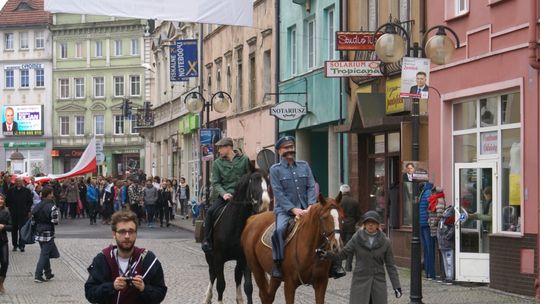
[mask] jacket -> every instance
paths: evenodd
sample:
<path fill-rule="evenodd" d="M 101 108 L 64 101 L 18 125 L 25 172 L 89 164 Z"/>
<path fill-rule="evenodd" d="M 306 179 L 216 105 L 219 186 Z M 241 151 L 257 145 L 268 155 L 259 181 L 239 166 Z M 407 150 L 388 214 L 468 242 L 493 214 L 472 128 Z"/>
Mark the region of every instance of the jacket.
<path fill-rule="evenodd" d="M 433 188 L 433 184 L 426 182 L 422 191 L 420 195 L 419 204 L 420 223 L 420 227 L 428 227 L 428 208 L 429 204 L 428 199 L 430 197 L 431 193 L 431 189 Z"/>
<path fill-rule="evenodd" d="M 360 229 L 355 233 L 351 239 L 338 254 L 328 254 L 331 259 L 338 260 L 342 260 L 348 256 L 355 255 L 356 259 L 356 264 L 353 273 L 351 285 L 349 304 L 366 304 L 370 303 L 370 296 L 373 304 L 387 304 L 387 292 L 385 268 L 388 273 L 393 289 L 401 288 L 398 273 L 395 264 L 391 244 L 389 240 L 382 231 L 378 230 L 371 246 L 369 236 L 364 229 Z"/>
<path fill-rule="evenodd" d="M 69 183 L 67 184 L 66 195 L 66 201 L 69 203 L 75 203 L 80 199 L 79 194 L 79 190 L 78 186 L 74 181 L 73 183 Z"/>
<path fill-rule="evenodd" d="M 55 228 L 54 226 L 58 224 L 58 218 L 59 212 L 55 205 L 53 201 L 49 199 L 43 199 L 32 211 L 36 229 L 36 241 L 46 242 L 54 238 L 55 234 Z"/>
<path fill-rule="evenodd" d="M 228 160 L 222 157 L 221 157 L 214 161 L 212 168 L 211 184 L 213 192 L 212 193 L 212 198 L 216 199 L 219 194 L 222 198 L 225 193 L 229 193 L 233 194 L 237 183 L 241 177 L 250 171 L 250 166 L 248 157 L 235 150 L 235 155 L 232 160 Z"/>
<path fill-rule="evenodd" d="M 162 190 L 158 190 L 158 199 L 157 204 L 162 207 L 167 207 L 172 206 L 172 191 L 170 191 L 166 189 L 160 189 Z"/>
<path fill-rule="evenodd" d="M 152 187 L 144 187 L 143 192 L 143 200 L 145 205 L 155 205 L 158 199 L 158 189 L 154 188 L 156 187 L 150 186 Z"/>
<path fill-rule="evenodd" d="M 86 201 L 90 203 L 97 203 L 99 194 L 97 188 L 93 186 L 90 184 L 89 183 L 86 187 Z"/>
<path fill-rule="evenodd" d="M 1 224 L 5 225 L 4 229 L 0 230 L 0 243 L 4 243 L 8 242 L 8 240 L 7 231 L 11 231 L 12 227 L 11 222 L 11 218 L 9 210 L 7 207 L 5 207 L 0 209 L 0 224 Z"/>
<path fill-rule="evenodd" d="M 360 219 L 360 206 L 359 202 L 352 197 L 349 193 L 345 193 L 347 194 L 343 194 L 343 197 L 340 203 L 345 215 L 343 226 L 343 232 L 348 233 L 354 233 L 356 230 L 356 225 Z"/>
<path fill-rule="evenodd" d="M 85 295 L 87 300 L 92 303 L 101 303 L 105 304 L 112 303 L 138 303 L 143 304 L 161 303 L 165 297 L 167 292 L 167 288 L 165 284 L 163 270 L 161 264 L 153 253 L 142 248 L 135 247 L 133 256 L 134 260 L 138 260 L 139 255 L 141 259 L 139 263 L 142 263 L 140 269 L 137 274 L 144 276 L 145 288 L 142 293 L 135 289 L 121 291 L 119 296 L 119 292 L 114 289 L 113 284 L 114 280 L 118 275 L 118 266 L 114 258 L 114 253 L 116 246 L 112 245 L 102 250 L 93 260 L 92 263 L 88 268 L 89 276 L 85 284 Z M 112 271 L 112 267 L 117 271 Z"/>
<path fill-rule="evenodd" d="M 285 213 L 292 216 L 291 209 L 295 208 L 306 209 L 312 204 L 317 202 L 314 177 L 308 163 L 301 160 L 297 160 L 291 166 L 284 158 L 278 163 L 273 165 L 270 169 L 271 186 L 273 191 L 275 204 L 274 209 L 274 214 Z"/>
<path fill-rule="evenodd" d="M 11 187 L 8 191 L 6 198 L 6 205 L 9 209 L 12 220 L 16 221 L 23 222 L 27 219 L 33 203 L 33 198 L 32 194 L 30 190 L 24 187 L 19 188 L 15 187 Z"/>

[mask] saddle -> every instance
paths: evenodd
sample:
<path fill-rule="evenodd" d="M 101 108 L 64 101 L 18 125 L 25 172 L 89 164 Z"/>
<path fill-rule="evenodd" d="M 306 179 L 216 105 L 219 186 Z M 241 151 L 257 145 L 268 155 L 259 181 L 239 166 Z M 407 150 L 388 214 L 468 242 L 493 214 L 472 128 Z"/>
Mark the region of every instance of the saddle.
<path fill-rule="evenodd" d="M 296 233 L 298 229 L 299 223 L 299 221 L 296 221 L 295 218 L 291 218 L 288 222 L 287 227 L 285 234 L 285 246 L 286 246 Z M 272 235 L 274 234 L 275 228 L 276 223 L 274 222 L 270 225 L 269 225 L 263 234 L 261 238 L 261 242 L 267 247 L 271 249 L 272 249 Z"/>

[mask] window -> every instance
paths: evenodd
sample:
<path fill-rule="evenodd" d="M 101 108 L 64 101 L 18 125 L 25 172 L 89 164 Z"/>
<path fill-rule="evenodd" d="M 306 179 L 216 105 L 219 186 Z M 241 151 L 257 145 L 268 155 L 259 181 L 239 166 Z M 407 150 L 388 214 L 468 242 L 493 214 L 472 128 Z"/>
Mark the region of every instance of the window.
<path fill-rule="evenodd" d="M 45 47 L 45 43 L 44 32 L 42 31 L 40 31 L 35 33 L 35 48 L 38 49 L 42 49 Z"/>
<path fill-rule="evenodd" d="M 102 57 L 103 55 L 103 41 L 99 40 L 95 42 L 95 57 Z"/>
<path fill-rule="evenodd" d="M 5 70 L 5 88 L 14 88 L 14 70 Z"/>
<path fill-rule="evenodd" d="M 315 62 L 316 58 L 315 57 L 315 46 L 316 48 L 315 39 L 315 20 L 311 20 L 307 22 L 307 61 L 308 59 L 307 65 L 308 69 L 314 68 L 316 63 Z"/>
<path fill-rule="evenodd" d="M 492 212 L 492 219 L 487 230 L 496 232 L 512 233 L 521 232 L 522 203 L 523 199 L 521 181 L 522 177 L 521 162 L 521 101 L 519 92 L 506 93 L 481 97 L 453 104 L 453 146 L 455 163 L 477 163 L 481 166 L 483 161 L 495 161 L 499 167 L 499 178 L 491 181 L 498 184 L 492 189 L 499 189 L 498 193 L 493 193 Z M 484 180 L 476 177 L 471 180 L 477 184 L 475 189 L 480 190 L 483 186 Z M 479 190 L 475 197 L 477 202 L 483 199 Z M 490 173 L 488 179 L 492 178 Z"/>
<path fill-rule="evenodd" d="M 122 40 L 115 40 L 114 49 L 114 55 L 117 56 L 121 56 L 122 54 Z"/>
<path fill-rule="evenodd" d="M 94 117 L 94 131 L 95 135 L 104 135 L 104 116 L 102 115 L 97 115 L 95 116 Z"/>
<path fill-rule="evenodd" d="M 5 38 L 4 49 L 7 50 L 13 50 L 13 40 L 14 34 L 12 33 L 7 33 L 5 34 Z"/>
<path fill-rule="evenodd" d="M 19 45 L 20 49 L 22 49 L 26 50 L 29 48 L 28 37 L 28 32 L 20 32 L 19 35 Z"/>
<path fill-rule="evenodd" d="M 262 73 L 263 79 L 263 86 L 264 94 L 269 93 L 272 91 L 271 86 L 271 77 L 272 79 L 271 72 L 271 52 L 272 51 L 268 50 L 263 53 L 263 70 L 264 72 Z M 265 97 L 269 99 L 269 94 Z M 266 100 L 262 101 L 265 102 Z"/>
<path fill-rule="evenodd" d="M 30 83 L 29 70 L 20 70 L 20 87 L 23 88 L 27 88 L 30 86 L 29 81 Z"/>
<path fill-rule="evenodd" d="M 82 48 L 82 44 L 81 42 L 77 42 L 75 45 L 75 58 L 82 58 L 82 52 L 83 52 Z"/>
<path fill-rule="evenodd" d="M 410 20 L 410 0 L 399 0 L 399 18 L 401 22 L 404 22 Z M 409 22 L 400 24 L 409 32 L 411 31 L 411 27 Z"/>
<path fill-rule="evenodd" d="M 132 75 L 131 77 L 130 75 L 130 96 L 140 96 L 140 76 L 136 75 Z"/>
<path fill-rule="evenodd" d="M 138 134 L 137 127 L 137 116 L 136 114 L 132 114 L 131 117 L 131 134 Z"/>
<path fill-rule="evenodd" d="M 122 76 L 115 76 L 113 77 L 114 85 L 114 96 L 117 97 L 121 97 L 125 95 L 124 92 L 124 77 Z"/>
<path fill-rule="evenodd" d="M 45 86 L 44 81 L 45 80 L 44 69 L 35 69 L 35 86 L 38 87 L 43 87 Z"/>
<path fill-rule="evenodd" d="M 378 9 L 377 4 L 378 0 L 368 0 L 367 18 L 368 22 L 368 31 L 374 31 L 377 29 L 378 25 Z"/>
<path fill-rule="evenodd" d="M 68 58 L 68 48 L 67 43 L 61 43 L 60 46 L 60 58 L 64 59 Z"/>
<path fill-rule="evenodd" d="M 241 112 L 242 110 L 242 102 L 243 96 L 242 92 L 243 88 L 243 66 L 242 61 L 240 56 L 237 65 L 237 108 L 237 112 Z"/>
<path fill-rule="evenodd" d="M 59 83 L 59 98 L 62 99 L 68 99 L 70 96 L 70 85 L 69 80 L 68 78 L 58 79 Z"/>
<path fill-rule="evenodd" d="M 327 28 L 328 50 L 328 59 L 330 60 L 334 59 L 335 49 L 335 39 L 334 18 L 334 10 L 335 9 L 331 8 L 327 10 Z"/>
<path fill-rule="evenodd" d="M 455 12 L 456 16 L 459 15 L 466 13 L 468 10 L 468 0 L 455 0 Z"/>
<path fill-rule="evenodd" d="M 297 73 L 297 45 L 296 28 L 292 27 L 294 28 L 289 29 L 289 43 L 290 47 L 289 50 L 289 60 L 290 65 L 289 67 L 290 71 L 289 71 L 291 75 L 296 75 Z"/>
<path fill-rule="evenodd" d="M 256 76 L 257 72 L 256 65 L 256 58 L 254 53 L 250 54 L 249 61 L 249 98 L 248 109 L 250 109 L 256 106 L 257 104 L 257 93 Z"/>
<path fill-rule="evenodd" d="M 75 98 L 84 98 L 85 96 L 85 79 L 83 78 L 76 78 L 74 79 L 75 83 Z"/>
<path fill-rule="evenodd" d="M 76 134 L 77 136 L 81 136 L 84 135 L 84 116 L 75 116 L 76 126 Z"/>
<path fill-rule="evenodd" d="M 116 135 L 120 135 L 124 134 L 124 117 L 121 115 L 115 115 L 114 118 L 114 127 L 115 125 L 114 134 Z"/>
<path fill-rule="evenodd" d="M 60 134 L 61 136 L 65 136 L 69 135 L 69 117 L 67 116 L 60 116 Z"/>
<path fill-rule="evenodd" d="M 131 42 L 131 55 L 139 55 L 139 40 L 137 39 L 132 39 Z"/>
<path fill-rule="evenodd" d="M 104 77 L 94 77 L 94 97 L 97 98 L 101 98 L 105 96 L 105 88 Z"/>

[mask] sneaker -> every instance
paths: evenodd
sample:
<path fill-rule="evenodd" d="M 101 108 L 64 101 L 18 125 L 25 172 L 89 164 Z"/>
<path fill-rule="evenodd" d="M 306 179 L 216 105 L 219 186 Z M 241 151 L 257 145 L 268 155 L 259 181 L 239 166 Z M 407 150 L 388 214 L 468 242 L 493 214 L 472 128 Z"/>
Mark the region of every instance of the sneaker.
<path fill-rule="evenodd" d="M 441 282 L 445 285 L 453 285 L 453 280 L 446 279 Z"/>
<path fill-rule="evenodd" d="M 25 252 L 25 247 L 19 247 L 19 249 L 21 252 Z"/>
<path fill-rule="evenodd" d="M 35 277 L 34 280 L 35 283 L 42 283 L 47 281 L 42 277 Z"/>
<path fill-rule="evenodd" d="M 51 273 L 50 275 L 45 275 L 45 279 L 46 281 L 50 281 L 54 279 L 55 275 Z"/>

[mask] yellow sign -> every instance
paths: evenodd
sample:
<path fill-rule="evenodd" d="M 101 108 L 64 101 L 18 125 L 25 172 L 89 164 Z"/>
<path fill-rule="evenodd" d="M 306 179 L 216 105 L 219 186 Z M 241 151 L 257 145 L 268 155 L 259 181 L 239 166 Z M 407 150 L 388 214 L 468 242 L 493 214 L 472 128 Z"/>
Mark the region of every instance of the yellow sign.
<path fill-rule="evenodd" d="M 372 91 L 372 86 L 370 85 L 363 85 L 365 86 L 358 87 L 356 91 L 356 93 L 371 93 Z"/>
<path fill-rule="evenodd" d="M 401 78 L 395 78 L 393 79 L 388 79 L 386 82 L 386 114 L 393 114 L 403 112 L 405 109 L 404 101 L 400 96 L 401 82 Z"/>

